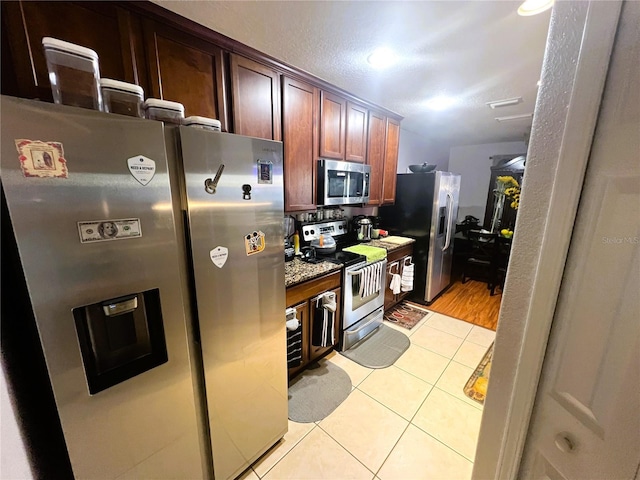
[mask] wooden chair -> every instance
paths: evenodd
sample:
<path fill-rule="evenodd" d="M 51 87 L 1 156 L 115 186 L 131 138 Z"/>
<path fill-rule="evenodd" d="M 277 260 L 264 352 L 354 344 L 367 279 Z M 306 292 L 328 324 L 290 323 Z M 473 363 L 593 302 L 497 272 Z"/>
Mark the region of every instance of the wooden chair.
<path fill-rule="evenodd" d="M 463 267 L 462 280 L 463 285 L 469 279 L 479 280 L 487 283 L 487 288 L 493 292 L 496 288 L 493 286 L 495 275 L 495 261 L 494 257 L 498 235 L 494 233 L 486 233 L 476 230 L 471 230 L 467 232 L 470 243 L 470 249 Z"/>
<path fill-rule="evenodd" d="M 496 287 L 500 287 L 501 292 L 503 290 L 509 259 L 512 239 L 499 236 L 495 240 L 494 254 L 493 254 L 491 270 L 491 281 L 489 282 L 490 290 L 490 295 L 494 295 Z"/>

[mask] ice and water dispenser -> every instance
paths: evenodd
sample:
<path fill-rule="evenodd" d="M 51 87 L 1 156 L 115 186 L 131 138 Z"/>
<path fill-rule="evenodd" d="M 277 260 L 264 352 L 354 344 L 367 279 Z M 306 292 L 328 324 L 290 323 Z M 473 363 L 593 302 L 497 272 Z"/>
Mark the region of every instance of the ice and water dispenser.
<path fill-rule="evenodd" d="M 168 358 L 158 288 L 147 291 L 105 300 L 92 304 L 74 308 L 73 313 L 90 394 L 94 394 L 167 362 Z"/>

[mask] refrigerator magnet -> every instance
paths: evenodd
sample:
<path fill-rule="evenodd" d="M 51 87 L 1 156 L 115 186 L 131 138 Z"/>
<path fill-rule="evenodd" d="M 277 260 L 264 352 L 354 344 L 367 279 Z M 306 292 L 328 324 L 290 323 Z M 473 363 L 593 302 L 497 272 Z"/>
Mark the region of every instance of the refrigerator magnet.
<path fill-rule="evenodd" d="M 16 139 L 15 144 L 19 155 L 19 159 L 23 175 L 27 177 L 54 178 L 68 178 L 68 173 L 64 156 L 63 145 L 59 142 L 50 142 L 36 141 L 25 139 Z"/>
<path fill-rule="evenodd" d="M 141 185 L 146 186 L 151 181 L 155 174 L 156 170 L 156 166 L 155 161 L 139 154 L 138 156 L 127 159 L 128 168 L 131 174 Z"/>
<path fill-rule="evenodd" d="M 218 267 L 218 268 L 222 268 L 225 264 L 228 258 L 228 248 L 220 246 L 216 247 L 209 252 L 210 254 L 210 258 L 214 265 Z"/>
<path fill-rule="evenodd" d="M 248 256 L 262 252 L 265 248 L 265 234 L 260 231 L 255 231 L 250 234 L 245 235 L 244 239 L 246 254 Z"/>
<path fill-rule="evenodd" d="M 137 217 L 127 219 L 111 219 L 92 221 L 87 221 L 77 222 L 80 239 L 81 243 L 92 243 L 97 242 L 138 238 L 142 236 L 140 221 Z"/>
<path fill-rule="evenodd" d="M 258 184 L 273 184 L 273 163 L 269 160 L 264 160 L 258 159 L 257 164 L 258 162 Z"/>

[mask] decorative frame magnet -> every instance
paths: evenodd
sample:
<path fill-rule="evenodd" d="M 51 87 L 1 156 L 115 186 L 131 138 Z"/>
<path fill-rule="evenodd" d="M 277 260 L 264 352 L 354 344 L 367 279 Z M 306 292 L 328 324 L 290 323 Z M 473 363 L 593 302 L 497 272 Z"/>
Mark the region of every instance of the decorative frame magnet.
<path fill-rule="evenodd" d="M 63 145 L 59 142 L 50 142 L 36 141 L 25 139 L 16 139 L 15 143 L 19 156 L 22 172 L 25 177 L 54 178 L 68 178 L 68 172 L 64 156 Z"/>

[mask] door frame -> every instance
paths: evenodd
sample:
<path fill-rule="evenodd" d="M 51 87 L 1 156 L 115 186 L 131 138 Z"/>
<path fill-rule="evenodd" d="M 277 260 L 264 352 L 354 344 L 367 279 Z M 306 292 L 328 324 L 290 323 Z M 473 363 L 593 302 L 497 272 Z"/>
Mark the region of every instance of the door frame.
<path fill-rule="evenodd" d="M 486 398 L 472 479 L 511 479 L 517 476 L 555 310 L 600 106 L 622 2 L 618 0 L 606 2 L 581 2 L 557 0 L 552 13 L 542 70 L 541 83 L 536 104 L 521 199 L 497 331 L 490 383 Z"/>

